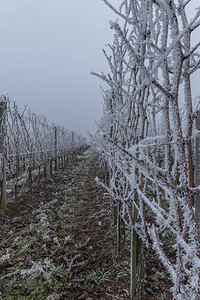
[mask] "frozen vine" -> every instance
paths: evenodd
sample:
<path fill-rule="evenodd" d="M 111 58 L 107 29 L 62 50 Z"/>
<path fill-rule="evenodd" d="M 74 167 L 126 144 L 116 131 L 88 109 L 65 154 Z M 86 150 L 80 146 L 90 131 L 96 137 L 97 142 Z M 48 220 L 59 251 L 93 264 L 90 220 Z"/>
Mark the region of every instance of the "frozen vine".
<path fill-rule="evenodd" d="M 173 283 L 172 291 L 174 299 L 200 299 L 200 261 L 199 242 L 200 234 L 198 220 L 195 210 L 195 195 L 194 160 L 193 153 L 195 133 L 195 106 L 192 99 L 191 80 L 191 74 L 195 73 L 200 67 L 199 42 L 191 44 L 192 33 L 200 27 L 200 8 L 197 9 L 190 21 L 187 16 L 187 6 L 191 1 L 131 0 L 122 1 L 119 10 L 106 0 L 102 0 L 122 19 L 118 22 L 111 22 L 111 27 L 114 31 L 114 42 L 109 48 L 110 53 L 103 51 L 110 67 L 110 75 L 92 73 L 106 82 L 110 88 L 104 94 L 104 113 L 92 142 L 107 162 L 109 167 L 109 185 L 106 190 L 111 193 L 114 200 L 121 203 L 121 213 L 126 223 L 135 229 L 140 237 L 146 244 L 151 243 L 160 260 L 171 276 Z M 174 259 L 168 254 L 166 242 L 168 235 L 171 239 Z M 137 210 L 137 219 L 134 218 L 134 210 Z"/>

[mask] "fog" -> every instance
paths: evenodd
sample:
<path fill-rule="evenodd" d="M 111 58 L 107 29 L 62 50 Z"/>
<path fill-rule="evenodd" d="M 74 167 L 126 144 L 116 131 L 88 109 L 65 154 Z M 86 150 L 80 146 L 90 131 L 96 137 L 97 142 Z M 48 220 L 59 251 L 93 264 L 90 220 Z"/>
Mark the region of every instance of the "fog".
<path fill-rule="evenodd" d="M 0 38 L 1 42 L 0 53 L 0 94 L 6 94 L 22 108 L 27 103 L 30 108 L 38 113 L 44 114 L 51 121 L 76 131 L 83 133 L 87 130 L 94 131 L 96 127 L 95 122 L 102 116 L 102 98 L 100 93 L 99 80 L 90 74 L 91 70 L 98 72 L 109 70 L 101 49 L 108 43 L 113 43 L 113 32 L 109 27 L 109 19 L 116 20 L 117 16 L 100 0 L 7 0 L 1 2 L 0 19 Z M 196 89 L 198 81 L 194 79 L 193 89 L 195 95 L 199 93 Z M 110 1 L 117 7 L 121 0 Z M 194 8 L 190 7 L 190 14 Z"/>
<path fill-rule="evenodd" d="M 102 111 L 100 88 L 98 79 L 90 75 L 91 70 L 100 72 L 108 68 L 101 49 L 108 43 L 112 41 L 112 32 L 109 27 L 109 19 L 118 19 L 101 0 L 72 0 L 8 0 L 1 2 L 0 19 L 0 38 L 1 42 L 0 53 L 0 94 L 6 94 L 22 108 L 27 103 L 30 108 L 38 113 L 45 114 L 50 121 L 63 125 L 67 128 L 80 132 L 91 131 L 95 131 L 95 121 L 100 118 Z"/>

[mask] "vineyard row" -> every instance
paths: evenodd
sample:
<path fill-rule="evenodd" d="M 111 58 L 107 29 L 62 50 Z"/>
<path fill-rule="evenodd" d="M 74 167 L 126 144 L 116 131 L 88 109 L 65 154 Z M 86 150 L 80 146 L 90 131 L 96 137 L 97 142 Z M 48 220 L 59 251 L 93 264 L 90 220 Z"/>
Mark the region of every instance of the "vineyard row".
<path fill-rule="evenodd" d="M 14 181 L 13 189 L 15 194 L 15 198 L 17 198 L 19 180 L 22 174 L 27 174 L 30 189 L 31 189 L 33 178 L 33 173 L 37 170 L 38 178 L 38 182 L 40 180 L 42 172 L 45 179 L 48 171 L 51 176 L 54 170 L 58 172 L 59 166 L 63 167 L 78 154 L 86 148 L 86 140 L 80 135 L 61 126 L 57 126 L 49 123 L 45 116 L 36 114 L 26 107 L 22 113 L 14 102 L 10 101 L 8 97 L 2 96 L 0 104 L 0 170 L 1 192 L 1 210 L 6 210 L 6 205 L 7 183 L 10 179 Z"/>

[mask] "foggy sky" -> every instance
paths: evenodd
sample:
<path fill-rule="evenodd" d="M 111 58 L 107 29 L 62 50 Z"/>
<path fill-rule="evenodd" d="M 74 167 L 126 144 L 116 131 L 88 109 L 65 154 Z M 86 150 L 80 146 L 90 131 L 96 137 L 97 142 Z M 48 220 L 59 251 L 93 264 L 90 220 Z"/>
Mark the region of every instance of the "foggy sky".
<path fill-rule="evenodd" d="M 0 94 L 6 94 L 22 108 L 27 103 L 30 108 L 38 113 L 44 114 L 50 121 L 82 133 L 86 130 L 95 131 L 95 121 L 100 119 L 102 112 L 101 97 L 99 85 L 101 82 L 95 77 L 90 75 L 91 71 L 99 72 L 109 70 L 101 49 L 113 41 L 113 32 L 109 27 L 109 20 L 115 20 L 119 18 L 100 0 L 7 0 L 1 1 L 0 18 Z M 115 0 L 111 2 L 117 7 L 122 0 Z M 194 88 L 196 94 L 196 82 Z"/>
<path fill-rule="evenodd" d="M 30 108 L 38 113 L 42 113 L 51 121 L 76 131 L 83 132 L 88 129 L 94 132 L 95 126 L 95 120 L 99 120 L 102 113 L 101 97 L 98 79 L 90 75 L 91 70 L 99 72 L 108 69 L 107 64 L 102 53 L 102 48 L 108 43 L 113 41 L 112 32 L 109 27 L 109 19 L 118 19 L 105 5 L 101 0 L 7 0 L 1 1 L 0 18 L 0 94 L 6 94 L 22 108 L 27 103 Z"/>

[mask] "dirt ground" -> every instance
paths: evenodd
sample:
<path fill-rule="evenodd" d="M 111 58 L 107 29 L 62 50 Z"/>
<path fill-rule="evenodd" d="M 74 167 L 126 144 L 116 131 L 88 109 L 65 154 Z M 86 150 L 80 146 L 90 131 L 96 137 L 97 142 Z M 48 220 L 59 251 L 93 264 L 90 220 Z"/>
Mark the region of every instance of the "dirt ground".
<path fill-rule="evenodd" d="M 116 229 L 112 223 L 109 204 L 109 198 L 105 196 L 105 191 L 95 183 L 95 176 L 101 177 L 101 171 L 99 167 L 97 154 L 88 150 L 74 162 L 39 184 L 33 184 L 32 194 L 26 187 L 19 196 L 17 202 L 12 199 L 12 195 L 9 196 L 8 209 L 0 214 L 0 299 L 38 299 L 93 300 L 130 299 L 129 290 L 129 278 L 130 274 L 129 265 L 129 250 L 120 260 L 116 251 Z M 170 299 L 169 288 L 169 281 L 160 264 L 155 260 L 155 256 L 148 252 L 147 275 L 145 285 L 146 295 L 144 300 L 161 299 L 159 300 Z"/>

